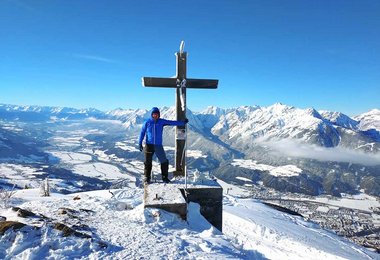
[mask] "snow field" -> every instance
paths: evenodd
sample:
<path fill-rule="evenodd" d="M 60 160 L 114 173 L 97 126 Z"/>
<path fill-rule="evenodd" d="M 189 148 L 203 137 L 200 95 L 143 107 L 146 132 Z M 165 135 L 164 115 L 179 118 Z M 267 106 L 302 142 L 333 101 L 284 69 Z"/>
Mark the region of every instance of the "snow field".
<path fill-rule="evenodd" d="M 10 220 L 22 222 L 29 225 L 16 232 L 6 232 L 0 239 L 0 259 L 7 259 L 173 259 L 356 259 L 377 259 L 378 255 L 367 250 L 301 219 L 275 210 L 253 199 L 243 199 L 230 195 L 224 196 L 223 227 L 223 234 L 211 226 L 200 213 L 200 205 L 193 203 L 188 204 L 188 221 L 183 221 L 179 216 L 162 210 L 151 208 L 144 209 L 143 200 L 143 188 L 130 187 L 119 190 L 103 190 L 66 195 L 54 194 L 50 197 L 38 197 L 38 189 L 17 191 L 12 204 L 46 217 L 47 221 L 39 218 L 20 218 L 15 211 L 8 209 L 0 209 L 0 214 Z M 63 237 L 61 232 L 52 228 L 54 223 L 61 223 L 77 228 L 81 232 L 91 236 L 91 239 L 72 236 Z M 227 184 L 230 188 L 231 193 L 242 196 L 240 188 L 234 189 Z M 62 209 L 66 209 L 70 213 L 62 215 Z M 31 225 L 41 227 L 34 230 Z"/>
<path fill-rule="evenodd" d="M 115 145 L 116 148 L 119 148 L 126 151 L 135 152 L 139 152 L 139 151 L 136 146 L 137 145 L 126 142 L 116 142 Z"/>
<path fill-rule="evenodd" d="M 43 169 L 41 168 L 35 168 L 18 164 L 0 163 L 0 178 L 3 180 L 7 180 L 8 183 L 18 185 L 16 186 L 24 187 L 26 186 L 30 188 L 36 188 L 40 186 L 40 182 L 34 178 L 38 175 L 44 174 Z"/>
<path fill-rule="evenodd" d="M 92 158 L 91 155 L 82 153 L 68 152 L 56 151 L 52 151 L 51 154 L 61 160 L 61 162 L 68 164 L 77 164 L 86 163 L 90 161 L 91 161 Z"/>
<path fill-rule="evenodd" d="M 82 137 L 55 137 L 49 140 L 56 145 L 58 147 L 71 147 L 75 148 L 76 147 L 80 147 L 81 143 Z"/>
<path fill-rule="evenodd" d="M 90 177 L 95 177 L 104 180 L 127 179 L 135 181 L 134 177 L 130 175 L 122 173 L 120 169 L 116 165 L 111 164 L 112 160 L 111 156 L 107 155 L 103 151 L 99 150 L 91 151 L 93 150 L 84 150 L 83 153 L 55 151 L 50 152 L 53 156 L 59 158 L 61 163 L 66 164 L 74 173 L 85 176 Z M 92 162 L 93 156 L 97 156 L 97 157 L 101 162 Z"/>
<path fill-rule="evenodd" d="M 95 177 L 104 180 L 120 179 L 125 177 L 126 175 L 121 173 L 118 167 L 109 164 L 97 162 L 98 163 L 92 163 L 75 165 L 73 169 L 74 172 L 80 175 L 91 177 Z"/>
<path fill-rule="evenodd" d="M 233 163 L 230 164 L 233 166 L 237 166 L 243 168 L 255 170 L 266 171 L 268 171 L 271 175 L 279 177 L 281 176 L 286 177 L 298 176 L 301 172 L 302 174 L 302 169 L 301 169 L 294 165 L 287 165 L 275 167 L 270 165 L 260 164 L 253 160 L 235 159 L 234 158 Z"/>
<path fill-rule="evenodd" d="M 197 150 L 187 149 L 186 151 L 186 155 L 187 157 L 191 157 L 195 159 L 203 158 L 207 158 L 208 157 L 204 154 L 203 154 L 201 150 Z M 165 151 L 175 151 L 175 147 L 169 146 L 164 146 Z"/>
<path fill-rule="evenodd" d="M 321 229 L 316 225 L 307 222 L 298 217 L 291 216 L 277 211 L 268 210 L 268 207 L 252 199 L 236 199 L 230 196 L 226 196 L 224 204 L 223 219 L 224 222 L 223 227 L 224 234 L 231 238 L 233 242 L 242 247 L 249 254 L 251 252 L 253 260 L 258 251 L 266 258 L 273 259 L 376 259 L 377 255 L 366 250 L 332 233 Z"/>
<path fill-rule="evenodd" d="M 226 237 L 210 225 L 199 213 L 199 204 L 189 206 L 189 218 L 188 222 L 182 220 L 176 215 L 162 210 L 152 209 L 144 209 L 142 202 L 142 189 L 125 189 L 123 190 L 113 190 L 114 196 L 108 191 L 101 191 L 75 194 L 43 200 L 25 202 L 22 207 L 60 222 L 79 225 L 84 224 L 89 227 L 86 233 L 91 235 L 94 239 L 86 239 L 74 237 L 64 237 L 57 231 L 52 229 L 45 225 L 39 230 L 32 231 L 30 227 L 23 230 L 26 232 L 8 232 L 6 236 L 1 237 L 0 241 L 5 253 L 2 259 L 24 258 L 39 259 L 45 258 L 60 259 L 72 259 L 77 257 L 84 259 L 216 259 L 232 258 L 237 259 L 241 257 L 241 253 L 232 246 Z M 2 215 L 6 215 L 9 220 L 15 220 L 31 224 L 37 220 L 24 219 L 17 217 L 15 212 L 6 214 L 0 211 Z M 66 215 L 57 214 L 60 208 L 67 208 L 79 213 L 73 220 Z M 101 244 L 106 244 L 108 248 L 101 248 Z M 80 197 L 80 199 L 73 200 L 74 197 Z M 28 243 L 32 238 L 34 243 Z M 130 210 L 125 209 L 126 204 Z"/>
<path fill-rule="evenodd" d="M 371 208 L 380 208 L 380 201 L 376 200 L 376 198 L 372 196 L 364 194 L 359 194 L 361 195 L 357 195 L 343 198 L 336 198 L 324 197 L 320 196 L 313 199 L 299 198 L 300 200 L 309 201 L 316 201 L 324 204 L 330 208 L 335 208 L 342 207 L 360 210 L 371 212 Z M 287 199 L 287 197 L 283 196 L 282 199 Z"/>

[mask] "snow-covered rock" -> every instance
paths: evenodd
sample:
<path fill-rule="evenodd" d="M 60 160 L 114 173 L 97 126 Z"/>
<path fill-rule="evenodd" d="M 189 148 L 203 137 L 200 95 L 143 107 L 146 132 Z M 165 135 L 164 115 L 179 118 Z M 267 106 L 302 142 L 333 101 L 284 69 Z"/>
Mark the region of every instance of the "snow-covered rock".
<path fill-rule="evenodd" d="M 362 114 L 355 117 L 354 118 L 354 119 L 359 121 L 359 128 L 364 131 L 372 129 L 374 129 L 379 132 L 380 132 L 380 110 L 378 109 L 373 109 L 368 112 Z"/>
<path fill-rule="evenodd" d="M 324 111 L 319 111 L 319 112 L 323 118 L 331 122 L 336 125 L 341 127 L 350 129 L 355 130 L 357 130 L 359 122 L 342 113 L 338 112 Z"/>
<path fill-rule="evenodd" d="M 122 109 L 118 109 L 112 110 L 106 113 L 106 115 L 114 119 L 119 120 L 122 122 L 125 127 L 129 129 L 135 127 L 139 126 L 143 123 L 144 119 L 148 117 L 149 111 L 145 109 L 139 109 L 135 110 L 131 109 Z"/>
<path fill-rule="evenodd" d="M 228 112 L 224 115 L 220 117 L 219 121 L 214 125 L 211 131 L 215 135 L 219 136 L 223 140 L 231 142 L 250 142 L 257 138 L 264 139 L 282 139 L 287 138 L 298 139 L 307 142 L 329 147 L 338 145 L 339 141 L 339 134 L 335 129 L 331 122 L 323 120 L 322 116 L 314 109 L 309 109 L 303 110 L 278 103 L 268 107 L 242 107 Z"/>

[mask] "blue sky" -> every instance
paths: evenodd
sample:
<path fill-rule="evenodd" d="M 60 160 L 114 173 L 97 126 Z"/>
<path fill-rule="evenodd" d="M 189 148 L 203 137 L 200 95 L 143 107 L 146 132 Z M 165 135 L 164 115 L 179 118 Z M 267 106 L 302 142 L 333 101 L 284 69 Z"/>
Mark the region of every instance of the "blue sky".
<path fill-rule="evenodd" d="M 185 49 L 188 53 L 188 65 L 187 74 L 189 78 L 209 78 L 220 79 L 219 88 L 215 90 L 187 90 L 187 102 L 190 109 L 198 111 L 212 105 L 226 108 L 247 105 L 267 106 L 278 102 L 302 108 L 313 107 L 319 109 L 338 111 L 351 115 L 355 115 L 380 106 L 380 1 L 349 1 L 263 1 L 246 0 L 192 1 L 157 1 L 37 0 L 2 0 L 0 4 L 0 103 L 26 105 L 66 106 L 80 108 L 94 107 L 104 111 L 119 108 L 149 108 L 175 105 L 174 89 L 142 88 L 141 76 L 172 77 L 175 73 L 175 54 L 182 39 L 186 42 Z"/>

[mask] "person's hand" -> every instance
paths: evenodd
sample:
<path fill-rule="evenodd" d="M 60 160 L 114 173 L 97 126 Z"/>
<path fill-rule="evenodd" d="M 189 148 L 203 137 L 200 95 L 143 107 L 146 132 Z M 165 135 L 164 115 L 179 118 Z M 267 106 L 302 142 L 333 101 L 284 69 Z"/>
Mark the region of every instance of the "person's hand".
<path fill-rule="evenodd" d="M 186 125 L 189 121 L 187 118 L 185 118 L 184 122 Z"/>
<path fill-rule="evenodd" d="M 143 150 L 143 145 L 141 144 L 140 143 L 139 148 L 140 152 L 144 151 Z"/>

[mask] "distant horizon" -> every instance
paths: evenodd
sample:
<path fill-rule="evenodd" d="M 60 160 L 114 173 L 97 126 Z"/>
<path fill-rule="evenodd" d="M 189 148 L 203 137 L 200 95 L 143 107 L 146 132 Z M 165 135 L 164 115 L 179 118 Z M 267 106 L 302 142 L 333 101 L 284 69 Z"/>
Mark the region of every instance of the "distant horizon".
<path fill-rule="evenodd" d="M 314 109 L 317 111 L 321 111 L 338 112 L 342 113 L 350 117 L 355 117 L 373 110 L 380 110 L 379 108 L 372 108 L 359 114 L 351 115 L 342 111 L 338 111 L 323 109 L 319 109 L 312 106 L 306 107 L 300 107 L 289 104 L 285 104 L 281 102 L 276 102 L 269 105 L 264 105 L 266 106 L 256 104 L 248 105 L 233 106 L 229 107 L 223 107 L 214 105 L 210 105 L 203 108 L 199 110 L 195 110 L 190 107 L 187 107 L 190 111 L 195 112 L 201 112 L 205 110 L 210 107 L 214 107 L 224 109 L 234 109 L 242 107 L 253 107 L 257 106 L 262 108 L 265 107 L 269 107 L 274 105 L 279 104 L 290 107 L 294 107 L 300 109 L 310 109 L 308 108 Z M 98 110 L 102 112 L 108 112 L 119 109 L 124 110 L 133 110 L 144 109 L 149 111 L 153 107 L 128 108 L 130 107 L 116 107 L 112 109 L 107 110 L 103 110 L 95 107 L 78 107 L 70 106 L 46 105 L 24 104 L 26 105 L 20 104 L 16 104 L 4 103 L 0 102 L 0 105 L 10 106 L 31 107 L 40 107 L 63 108 L 70 108 L 79 110 L 86 109 L 93 109 Z M 175 107 L 175 104 L 169 105 L 158 106 L 159 109 Z"/>

